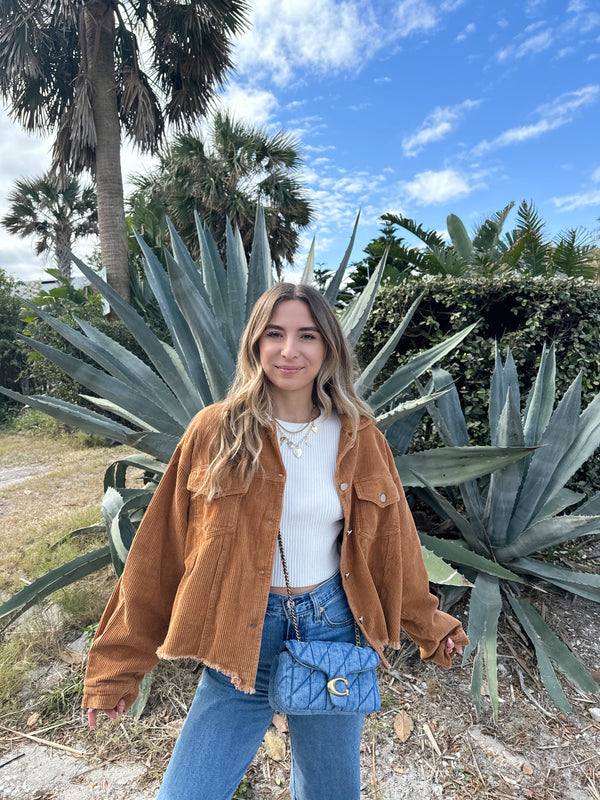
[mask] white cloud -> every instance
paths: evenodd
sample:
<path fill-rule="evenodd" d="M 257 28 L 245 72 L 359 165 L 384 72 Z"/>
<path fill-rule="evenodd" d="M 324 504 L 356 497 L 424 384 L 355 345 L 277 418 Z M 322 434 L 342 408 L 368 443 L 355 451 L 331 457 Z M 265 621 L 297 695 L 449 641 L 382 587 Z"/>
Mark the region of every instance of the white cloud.
<path fill-rule="evenodd" d="M 512 59 L 520 59 L 530 55 L 535 55 L 547 49 L 554 42 L 554 37 L 551 27 L 527 37 L 517 44 L 512 44 L 496 53 L 498 61 L 503 62 Z"/>
<path fill-rule="evenodd" d="M 473 23 L 469 23 L 460 34 L 456 37 L 455 41 L 458 42 L 464 41 L 470 35 L 476 31 L 476 27 Z"/>
<path fill-rule="evenodd" d="M 384 84 L 391 83 L 392 79 L 387 76 L 383 76 L 385 77 L 376 78 L 374 79 L 374 83 L 378 85 L 382 85 Z"/>
<path fill-rule="evenodd" d="M 401 0 L 396 7 L 395 18 L 399 35 L 404 37 L 412 34 L 418 31 L 428 31 L 435 27 L 438 21 L 435 8 L 431 3 L 420 0 Z"/>
<path fill-rule="evenodd" d="M 578 90 L 561 95 L 551 102 L 538 107 L 539 120 L 531 124 L 515 127 L 507 130 L 491 141 L 482 141 L 473 151 L 473 155 L 481 155 L 494 149 L 536 138 L 571 122 L 575 114 L 580 108 L 597 102 L 600 97 L 600 85 L 589 85 Z"/>
<path fill-rule="evenodd" d="M 465 112 L 478 106 L 481 101 L 468 99 L 461 103 L 454 106 L 440 107 L 433 110 L 425 119 L 416 133 L 404 138 L 402 142 L 403 153 L 407 156 L 415 156 L 427 145 L 434 141 L 438 141 L 450 133 L 456 126 Z"/>
<path fill-rule="evenodd" d="M 600 182 L 600 168 L 596 169 L 592 175 L 592 181 L 595 182 Z"/>
<path fill-rule="evenodd" d="M 581 13 L 587 9 L 587 3 L 582 0 L 570 0 L 569 4 L 567 9 L 568 13 Z"/>
<path fill-rule="evenodd" d="M 429 170 L 417 174 L 412 181 L 403 184 L 402 188 L 408 201 L 412 201 L 420 206 L 442 203 L 468 196 L 478 186 L 470 183 L 468 177 L 451 168 L 438 171 Z"/>
<path fill-rule="evenodd" d="M 564 211 L 568 211 L 587 206 L 594 205 L 600 205 L 600 190 L 594 190 L 583 193 L 560 197 L 555 197 L 551 198 L 551 202 L 560 210 Z"/>
<path fill-rule="evenodd" d="M 235 60 L 238 72 L 253 79 L 267 75 L 279 86 L 289 84 L 298 68 L 320 74 L 359 69 L 381 45 L 381 37 L 374 13 L 367 3 L 361 3 L 356 0 L 343 0 L 337 3 L 332 0 L 304 0 L 301 4 L 295 0 L 256 0 L 252 7 L 251 28 L 239 38 L 236 47 Z"/>
<path fill-rule="evenodd" d="M 273 114 L 278 108 L 278 102 L 274 94 L 270 91 L 243 85 L 232 81 L 218 97 L 218 105 L 223 109 L 228 111 L 237 120 L 259 127 L 268 127 L 272 120 Z"/>

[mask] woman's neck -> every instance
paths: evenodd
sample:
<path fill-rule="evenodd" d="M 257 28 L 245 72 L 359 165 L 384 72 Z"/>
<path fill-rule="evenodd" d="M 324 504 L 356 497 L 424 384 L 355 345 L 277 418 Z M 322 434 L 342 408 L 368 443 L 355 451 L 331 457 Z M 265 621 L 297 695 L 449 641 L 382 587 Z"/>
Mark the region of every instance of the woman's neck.
<path fill-rule="evenodd" d="M 311 398 L 309 401 L 304 400 L 272 398 L 273 417 L 285 422 L 298 423 L 308 422 L 313 418 L 317 410 Z"/>

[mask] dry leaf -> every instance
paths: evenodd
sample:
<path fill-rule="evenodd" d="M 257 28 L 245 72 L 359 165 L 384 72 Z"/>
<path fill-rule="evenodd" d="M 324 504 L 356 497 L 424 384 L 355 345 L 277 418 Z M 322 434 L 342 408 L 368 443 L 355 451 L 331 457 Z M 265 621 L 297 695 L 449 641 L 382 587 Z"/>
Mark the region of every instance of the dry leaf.
<path fill-rule="evenodd" d="M 524 762 L 523 767 L 522 765 L 522 770 L 525 775 L 532 775 L 534 771 L 532 767 L 528 762 Z"/>
<path fill-rule="evenodd" d="M 414 723 L 411 717 L 403 710 L 396 715 L 394 722 L 394 728 L 398 737 L 402 743 L 406 742 L 414 728 Z"/>
<path fill-rule="evenodd" d="M 279 733 L 282 734 L 288 732 L 288 727 L 286 718 L 283 714 L 275 713 L 272 720 L 272 723 Z"/>
<path fill-rule="evenodd" d="M 284 761 L 286 754 L 286 746 L 284 741 L 279 734 L 271 730 L 268 730 L 264 740 L 268 754 L 274 761 Z"/>
<path fill-rule="evenodd" d="M 34 711 L 28 718 L 25 726 L 29 729 L 37 728 L 39 725 L 40 717 L 40 713 Z"/>
<path fill-rule="evenodd" d="M 174 738 L 177 738 L 181 732 L 186 718 L 180 718 L 171 721 L 166 724 L 163 729 L 166 734 Z"/>
<path fill-rule="evenodd" d="M 83 662 L 83 654 L 74 650 L 68 649 L 59 648 L 59 656 L 62 661 L 68 664 L 75 666 L 81 666 Z"/>

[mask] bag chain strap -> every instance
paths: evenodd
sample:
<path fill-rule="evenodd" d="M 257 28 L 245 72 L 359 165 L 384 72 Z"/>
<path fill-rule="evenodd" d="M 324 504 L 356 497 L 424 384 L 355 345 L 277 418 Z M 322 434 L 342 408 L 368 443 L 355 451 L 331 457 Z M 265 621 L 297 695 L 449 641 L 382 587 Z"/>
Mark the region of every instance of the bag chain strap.
<path fill-rule="evenodd" d="M 295 606 L 291 590 L 286 560 L 282 540 L 281 532 L 279 529 L 278 534 L 278 541 L 280 553 L 285 579 L 288 598 L 295 632 L 297 640 L 301 642 L 295 609 Z M 355 631 L 356 646 L 361 648 L 360 639 L 360 632 L 356 621 L 353 616 L 354 631 Z"/>

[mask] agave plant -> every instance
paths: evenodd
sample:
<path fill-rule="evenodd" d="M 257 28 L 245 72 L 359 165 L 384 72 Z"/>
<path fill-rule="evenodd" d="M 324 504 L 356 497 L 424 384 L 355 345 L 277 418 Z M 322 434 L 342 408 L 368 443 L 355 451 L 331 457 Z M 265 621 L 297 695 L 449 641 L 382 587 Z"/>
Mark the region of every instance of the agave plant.
<path fill-rule="evenodd" d="M 118 314 L 143 349 L 154 368 L 86 322 L 78 320 L 80 332 L 58 320 L 40 308 L 30 307 L 65 339 L 97 363 L 98 367 L 27 337 L 26 342 L 95 393 L 81 396 L 100 410 L 96 411 L 47 396 L 25 396 L 0 387 L 0 392 L 43 411 L 68 424 L 134 447 L 146 455 L 134 454 L 119 460 L 107 471 L 102 509 L 110 544 L 48 573 L 0 606 L 0 617 L 20 612 L 44 596 L 111 561 L 120 575 L 137 524 L 177 443 L 195 412 L 223 397 L 233 377 L 238 342 L 255 301 L 274 282 L 262 209 L 258 210 L 252 254 L 247 263 L 239 233 L 227 225 L 227 270 L 209 231 L 197 220 L 202 266 L 197 266 L 169 221 L 172 253 L 165 249 L 167 272 L 140 235 L 137 240 L 144 256 L 146 278 L 159 305 L 171 336 L 172 346 L 158 339 L 139 314 L 93 271 L 77 259 L 78 267 Z M 436 395 L 397 402 L 412 382 L 461 342 L 473 326 L 468 327 L 401 366 L 378 389 L 373 389 L 378 375 L 392 353 L 416 309 L 417 300 L 386 344 L 358 377 L 357 388 L 374 409 L 379 427 L 384 430 L 402 417 L 430 404 Z M 449 471 L 459 481 L 470 480 L 522 457 L 523 449 L 482 448 L 465 453 L 464 448 L 445 447 L 397 462 L 404 484 L 415 485 L 414 468 L 434 485 L 447 484 Z M 385 265 L 385 256 L 364 289 L 343 311 L 340 322 L 352 347 L 356 344 L 371 311 Z M 461 584 L 464 579 L 432 553 L 425 553 L 432 580 Z M 335 305 L 356 233 L 357 219 L 347 252 L 324 292 L 330 304 Z M 126 488 L 128 468 L 143 468 L 147 479 L 144 489 Z M 314 245 L 307 260 L 301 281 L 311 283 L 314 278 Z"/>
<path fill-rule="evenodd" d="M 578 469 L 600 445 L 600 394 L 581 412 L 581 375 L 573 382 L 555 409 L 555 356 L 553 347 L 543 350 L 536 379 L 530 391 L 522 415 L 517 371 L 510 350 L 503 365 L 498 351 L 490 389 L 489 416 L 492 445 L 536 448 L 522 460 L 495 471 L 487 481 L 460 482 L 459 488 L 464 514 L 460 511 L 423 476 L 418 494 L 438 513 L 456 524 L 457 542 L 421 534 L 422 543 L 443 558 L 463 568 L 474 583 L 470 601 L 468 635 L 471 643 L 465 651 L 464 659 L 475 653 L 471 695 L 478 711 L 484 664 L 495 718 L 498 712 L 497 653 L 497 628 L 501 612 L 511 609 L 535 648 L 541 679 L 554 703 L 563 710 L 571 708 L 555 672 L 557 667 L 584 692 L 597 692 L 599 687 L 577 657 L 557 637 L 530 603 L 520 595 L 524 580 L 537 579 L 600 603 L 600 576 L 554 565 L 543 558 L 543 550 L 579 537 L 600 532 L 600 493 L 588 499 L 564 486 Z M 446 394 L 432 403 L 429 410 L 445 445 L 469 446 L 466 423 L 450 373 L 434 367 L 431 388 L 437 393 L 449 388 Z"/>

